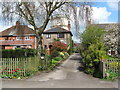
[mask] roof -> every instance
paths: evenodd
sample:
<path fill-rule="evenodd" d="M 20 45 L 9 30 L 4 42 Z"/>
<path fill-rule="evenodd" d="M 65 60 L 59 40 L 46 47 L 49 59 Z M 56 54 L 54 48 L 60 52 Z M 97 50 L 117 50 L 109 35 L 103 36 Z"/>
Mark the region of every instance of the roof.
<path fill-rule="evenodd" d="M 110 29 L 120 25 L 120 23 L 107 23 L 109 24 L 106 23 L 104 24 L 92 24 L 90 25 L 94 25 L 104 29 Z"/>
<path fill-rule="evenodd" d="M 17 26 L 13 26 L 1 32 L 0 31 L 0 36 L 18 36 L 31 35 L 35 35 L 35 31 L 31 28 L 30 28 L 26 25 L 21 25 Z"/>
<path fill-rule="evenodd" d="M 49 34 L 58 33 L 70 33 L 72 35 L 71 31 L 69 31 L 65 29 L 60 27 L 61 26 L 58 26 L 54 27 L 50 29 L 44 31 L 43 34 L 48 34 L 51 33 Z"/>

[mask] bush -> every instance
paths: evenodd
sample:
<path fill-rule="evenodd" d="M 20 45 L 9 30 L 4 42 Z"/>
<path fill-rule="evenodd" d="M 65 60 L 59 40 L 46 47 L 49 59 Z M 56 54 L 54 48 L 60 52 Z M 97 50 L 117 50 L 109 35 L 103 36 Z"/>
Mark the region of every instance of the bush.
<path fill-rule="evenodd" d="M 3 54 L 1 56 L 4 58 L 13 58 L 26 57 L 31 57 L 37 54 L 37 51 L 34 49 L 17 49 L 13 50 L 1 50 L 0 52 Z"/>
<path fill-rule="evenodd" d="M 63 59 L 60 57 L 56 57 L 52 59 L 56 60 L 54 61 L 59 61 Z"/>
<path fill-rule="evenodd" d="M 106 71 L 107 74 L 106 79 L 109 80 L 115 80 L 115 78 L 120 76 L 119 73 L 116 73 L 109 70 Z"/>
<path fill-rule="evenodd" d="M 59 52 L 59 56 L 64 59 L 66 58 L 64 52 Z"/>
<path fill-rule="evenodd" d="M 52 58 L 59 56 L 59 52 L 55 49 L 53 50 L 51 50 L 50 58 L 51 57 Z"/>
<path fill-rule="evenodd" d="M 52 64 L 55 65 L 59 62 L 57 61 L 55 61 L 57 60 L 52 59 Z"/>
<path fill-rule="evenodd" d="M 56 41 L 52 43 L 52 47 L 51 51 L 52 51 L 56 49 L 58 51 L 62 52 L 63 51 L 67 51 L 67 45 L 66 44 L 59 41 Z"/>
<path fill-rule="evenodd" d="M 61 58 L 62 57 L 64 59 L 65 59 L 70 55 L 66 52 L 59 52 Z"/>
<path fill-rule="evenodd" d="M 83 32 L 81 36 L 82 40 L 82 45 L 81 43 L 82 47 L 81 49 L 82 55 L 82 57 L 85 59 L 82 59 L 84 64 L 85 70 L 85 72 L 92 75 L 96 77 L 101 77 L 101 73 L 99 69 L 97 68 L 99 68 L 99 64 L 100 60 L 101 60 L 106 56 L 106 52 L 103 40 L 104 30 L 100 28 L 93 26 L 88 26 L 86 30 Z"/>

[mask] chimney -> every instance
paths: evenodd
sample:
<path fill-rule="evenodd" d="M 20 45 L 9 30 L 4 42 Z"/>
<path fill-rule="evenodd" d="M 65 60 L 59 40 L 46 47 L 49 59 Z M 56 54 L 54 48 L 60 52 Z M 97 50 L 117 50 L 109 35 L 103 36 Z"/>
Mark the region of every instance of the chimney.
<path fill-rule="evenodd" d="M 88 23 L 87 21 L 88 25 L 92 24 L 91 20 L 92 19 L 88 20 Z"/>
<path fill-rule="evenodd" d="M 16 21 L 16 27 L 19 27 L 20 25 L 20 21 Z"/>
<path fill-rule="evenodd" d="M 69 32 L 71 28 L 70 24 L 70 20 L 68 20 L 68 30 Z"/>

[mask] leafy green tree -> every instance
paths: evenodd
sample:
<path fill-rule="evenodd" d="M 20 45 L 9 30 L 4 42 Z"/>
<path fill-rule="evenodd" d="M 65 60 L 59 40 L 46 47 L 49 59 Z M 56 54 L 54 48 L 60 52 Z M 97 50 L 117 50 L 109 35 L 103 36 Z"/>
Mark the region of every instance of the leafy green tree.
<path fill-rule="evenodd" d="M 85 69 L 85 72 L 89 74 L 91 74 L 97 77 L 101 77 L 101 74 L 99 68 L 99 64 L 100 60 L 102 60 L 106 54 L 106 52 L 103 39 L 105 31 L 104 30 L 104 29 L 99 28 L 93 25 L 89 25 L 86 29 L 81 35 L 82 45 L 81 52 L 82 50 L 82 56 L 84 57 L 83 61 Z"/>

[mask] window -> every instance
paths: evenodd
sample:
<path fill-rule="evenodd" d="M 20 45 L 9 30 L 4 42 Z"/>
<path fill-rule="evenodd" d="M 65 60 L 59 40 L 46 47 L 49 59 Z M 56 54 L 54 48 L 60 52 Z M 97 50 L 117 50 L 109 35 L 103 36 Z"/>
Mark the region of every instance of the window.
<path fill-rule="evenodd" d="M 27 45 L 27 48 L 31 48 L 31 46 Z"/>
<path fill-rule="evenodd" d="M 20 46 L 20 48 L 24 48 L 24 46 Z"/>
<path fill-rule="evenodd" d="M 44 48 L 47 49 L 47 45 L 45 45 Z"/>
<path fill-rule="evenodd" d="M 8 37 L 5 37 L 5 40 L 8 40 Z"/>
<path fill-rule="evenodd" d="M 51 34 L 46 34 L 46 38 L 51 38 Z"/>
<path fill-rule="evenodd" d="M 25 40 L 30 40 L 30 38 L 31 37 L 27 36 L 26 35 Z"/>
<path fill-rule="evenodd" d="M 58 34 L 58 38 L 64 38 L 64 34 L 63 33 L 59 33 L 61 34 Z"/>
<path fill-rule="evenodd" d="M 20 37 L 15 38 L 18 40 L 23 39 Z"/>

